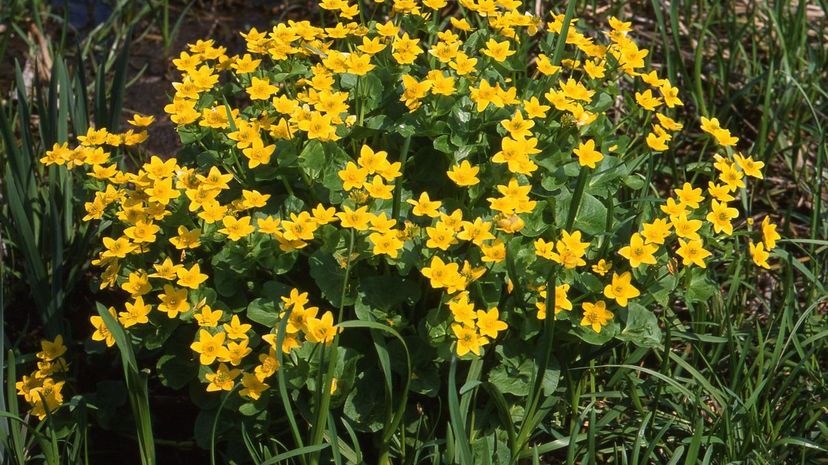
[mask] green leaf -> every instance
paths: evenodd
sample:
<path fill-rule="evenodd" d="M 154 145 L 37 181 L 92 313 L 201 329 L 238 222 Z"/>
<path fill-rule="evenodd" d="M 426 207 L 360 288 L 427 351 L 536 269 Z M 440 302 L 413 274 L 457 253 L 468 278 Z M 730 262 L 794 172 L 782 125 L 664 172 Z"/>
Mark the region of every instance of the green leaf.
<path fill-rule="evenodd" d="M 175 355 L 163 355 L 158 361 L 156 366 L 160 380 L 163 385 L 177 390 L 184 387 L 197 376 L 198 370 L 198 366 L 189 358 L 185 358 L 175 353 Z"/>
<path fill-rule="evenodd" d="M 709 279 L 703 271 L 697 272 L 690 267 L 687 272 L 693 272 L 693 274 L 688 285 L 685 293 L 685 297 L 688 302 L 707 302 L 718 290 L 717 286 Z"/>
<path fill-rule="evenodd" d="M 320 249 L 313 253 L 309 259 L 310 274 L 319 288 L 325 298 L 332 304 L 334 308 L 338 308 L 342 305 L 351 305 L 355 302 L 352 294 L 348 292 L 344 293 L 344 301 L 342 292 L 345 278 L 345 270 L 332 255 Z"/>
<path fill-rule="evenodd" d="M 378 382 L 383 376 L 377 368 L 368 368 L 357 375 L 353 390 L 349 394 L 344 403 L 343 412 L 348 418 L 354 422 L 354 428 L 359 431 L 376 433 L 382 429 L 385 417 L 385 406 L 379 400 L 384 399 L 383 382 Z"/>
<path fill-rule="evenodd" d="M 591 235 L 596 235 L 605 232 L 606 227 L 607 209 L 602 202 L 592 195 L 584 191 L 577 213 L 574 224 L 574 228 Z M 566 218 L 568 217 L 572 194 L 567 191 L 563 191 L 556 199 L 556 217 L 559 227 L 563 227 Z"/>
<path fill-rule="evenodd" d="M 278 311 L 271 299 L 261 298 L 257 298 L 250 302 L 246 309 L 247 318 L 252 321 L 263 325 L 267 327 L 274 327 L 278 319 Z"/>
<path fill-rule="evenodd" d="M 322 144 L 317 140 L 310 140 L 305 146 L 299 155 L 298 160 L 299 166 L 308 177 L 313 180 L 317 180 L 326 163 L 325 150 Z"/>
<path fill-rule="evenodd" d="M 400 305 L 414 305 L 420 298 L 420 287 L 416 281 L 393 275 L 387 275 L 385 276 L 374 276 L 362 278 L 359 283 L 358 290 L 362 302 L 372 308 L 387 311 L 399 310 Z"/>
<path fill-rule="evenodd" d="M 639 304 L 629 301 L 625 328 L 616 336 L 617 339 L 633 343 L 640 347 L 652 348 L 660 346 L 662 334 L 656 315 Z"/>

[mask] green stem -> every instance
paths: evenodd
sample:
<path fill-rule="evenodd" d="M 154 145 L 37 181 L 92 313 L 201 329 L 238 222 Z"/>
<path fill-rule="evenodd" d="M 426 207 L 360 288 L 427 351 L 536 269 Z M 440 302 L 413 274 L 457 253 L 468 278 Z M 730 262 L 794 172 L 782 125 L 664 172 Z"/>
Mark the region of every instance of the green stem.
<path fill-rule="evenodd" d="M 568 32 L 577 2 L 576 0 L 569 0 L 565 14 L 561 31 L 557 41 L 552 60 L 552 64 L 556 66 L 561 62 Z"/>
<path fill-rule="evenodd" d="M 569 210 L 565 228 L 566 231 L 570 232 L 574 224 L 583 194 L 590 172 L 587 168 L 582 167 L 577 180 L 576 186 L 570 201 Z"/>
<path fill-rule="evenodd" d="M 401 175 L 395 182 L 395 186 L 393 198 L 392 217 L 395 220 L 399 219 L 402 190 L 402 183 L 401 183 L 406 165 L 410 146 L 411 136 L 409 135 L 404 139 L 401 151 L 400 161 L 401 165 L 400 169 Z"/>
<path fill-rule="evenodd" d="M 327 367 L 323 382 L 318 387 L 322 390 L 315 423 L 312 428 L 312 435 L 309 445 L 317 445 L 322 443 L 323 437 L 326 427 L 326 422 L 329 414 L 331 395 L 330 388 L 333 378 L 337 359 L 336 355 L 338 348 L 339 338 L 339 334 L 337 333 L 329 350 L 331 355 Z M 354 228 L 350 228 L 348 255 L 347 254 L 344 280 L 341 292 L 338 313 L 337 322 L 341 322 L 343 317 L 345 297 L 346 295 L 351 266 L 351 259 L 353 252 L 355 240 Z M 309 463 L 312 465 L 319 465 L 321 451 L 316 451 L 312 456 Z M 326 349 L 321 347 L 323 355 Z M 319 364 L 321 369 L 322 363 Z"/>

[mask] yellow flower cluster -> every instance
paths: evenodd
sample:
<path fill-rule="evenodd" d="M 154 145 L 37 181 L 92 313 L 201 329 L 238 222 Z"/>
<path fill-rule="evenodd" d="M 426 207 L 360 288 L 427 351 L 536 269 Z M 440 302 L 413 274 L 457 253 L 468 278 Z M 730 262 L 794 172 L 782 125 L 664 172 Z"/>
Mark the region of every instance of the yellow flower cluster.
<path fill-rule="evenodd" d="M 746 186 L 745 177 L 761 178 L 763 164 L 734 150 L 738 140 L 714 118 L 702 118 L 702 127 L 723 149 L 711 164 L 706 191 L 694 180 L 674 190 L 656 212 L 642 211 L 631 219 L 632 233 L 620 239 L 614 230 L 592 232 L 572 215 L 574 225 L 546 219 L 561 190 L 571 193 L 569 178 L 579 178 L 580 191 L 596 189 L 588 180 L 622 169 L 632 169 L 668 150 L 674 134 L 684 128 L 672 114 L 681 104 L 676 86 L 645 68 L 647 53 L 630 38 L 631 24 L 611 17 L 602 40 L 579 33 L 575 18 L 567 26 L 565 59 L 547 44 L 534 51 L 531 37 L 546 29 L 549 38 L 563 34 L 565 15 L 554 15 L 548 23 L 521 11 L 518 0 L 460 0 L 458 10 L 443 0 L 394 0 L 382 21 L 354 22 L 361 8 L 342 0 L 324 0 L 318 5 L 340 20 L 329 27 L 317 27 L 306 21 L 281 22 L 268 31 L 243 32 L 247 50 L 235 56 L 211 40 L 198 40 L 172 61 L 181 75 L 166 111 L 191 151 L 173 159 L 153 156 L 132 173 L 119 170 L 108 149 L 142 142 L 152 118 L 134 116 L 133 129 L 119 135 L 92 128 L 75 149 L 59 144 L 45 154 L 42 163 L 86 168 L 99 188 L 86 207 L 86 221 L 108 219 L 115 223 L 93 263 L 102 268 L 101 287 L 119 287 L 131 297 L 122 311 L 110 310 L 125 329 L 177 319 L 198 324 L 192 347 L 201 365 L 213 367 L 204 378 L 209 391 L 229 391 L 241 383 L 241 394 L 256 400 L 268 387 L 266 380 L 279 368 L 275 351 L 289 352 L 305 344 L 331 344 L 338 332 L 331 312 L 308 306 L 309 294 L 294 288 L 273 311 L 278 321 L 260 341 L 238 306 L 223 303 L 205 291 L 216 286 L 211 255 L 232 245 L 248 261 L 258 253 L 303 260 L 319 252 L 331 254 L 349 271 L 357 261 L 364 271 L 417 270 L 449 312 L 456 355 L 479 354 L 524 310 L 483 302 L 478 281 L 486 279 L 529 293 L 514 300 L 537 308 L 536 318 L 546 319 L 549 286 L 554 286 L 554 314 L 580 312 L 580 326 L 599 334 L 629 302 L 647 292 L 640 281 L 647 267 L 665 267 L 678 256 L 685 266 L 707 267 L 713 242 L 734 234 L 739 212 L 732 204 Z M 644 120 L 655 122 L 641 144 L 631 144 L 606 114 L 614 92 L 625 96 L 619 80 L 642 90 L 621 101 L 635 131 Z M 764 268 L 779 235 L 766 217 L 760 242 L 747 244 L 754 262 Z M 101 318 L 92 316 L 93 339 L 114 343 Z M 276 273 L 263 267 L 247 278 L 260 280 L 291 272 L 289 267 Z M 587 290 L 581 280 L 590 270 L 599 286 Z M 614 178 L 604 197 L 609 203 L 622 182 Z M 445 28 L 427 24 L 450 12 Z M 577 212 L 579 197 L 569 194 L 570 209 Z M 280 348 L 278 327 L 287 318 Z M 349 247 L 344 263 L 340 236 Z M 419 169 L 416 176 L 407 171 L 407 164 Z M 549 270 L 561 270 L 550 283 Z"/>
<path fill-rule="evenodd" d="M 67 350 L 63 342 L 62 336 L 58 335 L 53 341 L 41 340 L 41 350 L 36 354 L 37 360 L 37 369 L 29 375 L 23 375 L 20 381 L 16 382 L 16 387 L 18 395 L 22 396 L 31 407 L 30 413 L 42 420 L 47 414 L 56 410 L 64 401 L 62 390 L 66 381 L 56 380 L 55 376 L 63 375 L 69 368 L 63 356 Z"/>

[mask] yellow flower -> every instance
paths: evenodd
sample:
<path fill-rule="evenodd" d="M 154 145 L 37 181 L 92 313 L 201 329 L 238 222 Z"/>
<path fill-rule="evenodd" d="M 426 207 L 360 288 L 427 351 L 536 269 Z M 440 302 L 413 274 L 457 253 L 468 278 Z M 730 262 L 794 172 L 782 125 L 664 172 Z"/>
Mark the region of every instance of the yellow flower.
<path fill-rule="evenodd" d="M 454 334 L 457 338 L 456 352 L 458 356 L 463 356 L 470 352 L 471 352 L 479 356 L 481 346 L 487 342 L 486 338 L 479 335 L 475 328 L 476 327 L 455 323 L 451 326 Z"/>
<path fill-rule="evenodd" d="M 31 413 L 36 416 L 41 420 L 45 419 L 47 410 L 51 412 L 57 409 L 63 402 L 63 397 L 61 391 L 65 381 L 56 382 L 50 378 L 45 378 L 41 386 L 35 387 L 31 389 L 30 397 L 32 401 L 32 408 Z"/>
<path fill-rule="evenodd" d="M 463 221 L 461 224 L 462 231 L 457 232 L 457 239 L 469 241 L 478 246 L 482 246 L 485 241 L 492 240 L 496 237 L 491 233 L 492 223 L 484 221 L 482 218 L 476 218 L 473 222 Z"/>
<path fill-rule="evenodd" d="M 145 191 L 149 196 L 149 200 L 166 206 L 170 201 L 180 197 L 180 191 L 174 188 L 172 184 L 173 179 L 165 179 L 157 181 L 149 188 Z"/>
<path fill-rule="evenodd" d="M 238 315 L 233 315 L 229 324 L 222 324 L 228 339 L 235 340 L 245 340 L 248 338 L 246 333 L 251 329 L 252 325 L 248 324 L 242 324 L 239 319 Z"/>
<path fill-rule="evenodd" d="M 533 119 L 537 118 L 541 119 L 545 119 L 548 111 L 551 107 L 550 106 L 541 104 L 537 97 L 532 96 L 529 100 L 525 101 L 523 105 L 528 117 Z"/>
<path fill-rule="evenodd" d="M 161 302 L 158 306 L 159 310 L 167 314 L 168 317 L 175 318 L 180 313 L 184 313 L 190 309 L 190 305 L 187 299 L 188 293 L 186 289 L 177 289 L 170 285 L 167 284 L 163 286 L 164 292 L 158 296 Z"/>
<path fill-rule="evenodd" d="M 690 209 L 694 209 L 698 208 L 700 203 L 704 198 L 701 188 L 695 188 L 689 183 L 685 182 L 681 189 L 675 189 L 674 191 L 682 207 L 689 207 Z"/>
<path fill-rule="evenodd" d="M 397 221 L 392 218 L 388 218 L 385 212 L 381 212 L 379 215 L 371 215 L 370 222 L 370 228 L 372 231 L 384 233 L 392 232 L 392 228 L 396 226 Z"/>
<path fill-rule="evenodd" d="M 426 216 L 434 218 L 440 215 L 438 210 L 442 204 L 439 200 L 432 201 L 429 197 L 428 192 L 423 191 L 417 200 L 409 199 L 405 202 L 414 206 L 412 213 L 416 216 Z"/>
<path fill-rule="evenodd" d="M 457 185 L 463 187 L 475 185 L 479 183 L 477 176 L 479 172 L 479 167 L 471 165 L 467 160 L 463 160 L 460 164 L 456 164 L 447 172 L 447 176 Z"/>
<path fill-rule="evenodd" d="M 522 139 L 531 136 L 531 132 L 530 129 L 536 124 L 530 119 L 528 120 L 524 119 L 521 112 L 517 110 L 511 119 L 502 120 L 501 123 L 505 129 L 509 132 L 510 136 L 515 139 Z"/>
<path fill-rule="evenodd" d="M 744 188 L 745 184 L 743 178 L 743 173 L 737 169 L 733 164 L 729 164 L 724 166 L 719 176 L 719 180 L 726 184 L 729 190 L 733 191 L 739 188 Z"/>
<path fill-rule="evenodd" d="M 95 315 L 90 317 L 90 321 L 95 330 L 90 338 L 95 341 L 104 341 L 107 347 L 112 347 L 115 343 L 114 337 L 101 316 Z M 113 318 L 117 318 L 116 310 L 112 307 L 108 307 L 108 311 Z"/>
<path fill-rule="evenodd" d="M 265 206 L 270 198 L 270 194 L 263 194 L 256 190 L 252 190 L 242 189 L 242 199 L 243 197 L 242 205 L 246 208 L 261 208 Z"/>
<path fill-rule="evenodd" d="M 381 176 L 374 176 L 371 181 L 364 184 L 364 188 L 373 199 L 383 199 L 387 200 L 393 197 L 394 186 L 385 184 Z"/>
<path fill-rule="evenodd" d="M 352 162 L 348 162 L 345 168 L 339 171 L 338 172 L 338 176 L 343 182 L 343 188 L 347 191 L 361 188 L 366 182 L 368 174 L 368 170 L 362 167 L 359 167 Z"/>
<path fill-rule="evenodd" d="M 685 212 L 685 207 L 682 203 L 677 202 L 672 198 L 668 198 L 665 204 L 660 206 L 660 210 L 672 218 L 680 215 Z"/>
<path fill-rule="evenodd" d="M 427 75 L 427 79 L 430 84 L 430 91 L 434 94 L 448 96 L 455 94 L 455 81 L 454 77 L 449 76 L 438 70 L 431 70 Z"/>
<path fill-rule="evenodd" d="M 371 55 L 354 53 L 349 56 L 347 72 L 358 76 L 362 76 L 373 70 L 376 66 L 370 63 Z"/>
<path fill-rule="evenodd" d="M 658 218 L 652 222 L 643 224 L 641 235 L 644 237 L 647 244 L 664 244 L 665 239 L 670 236 L 671 225 L 666 218 Z"/>
<path fill-rule="evenodd" d="M 248 167 L 251 169 L 261 165 L 265 165 L 269 163 L 272 155 L 275 150 L 275 145 L 273 144 L 265 146 L 261 138 L 258 137 L 252 140 L 251 146 L 242 150 L 243 154 L 248 158 Z"/>
<path fill-rule="evenodd" d="M 145 304 L 142 297 L 138 296 L 133 303 L 127 302 L 125 305 L 127 311 L 119 313 L 119 319 L 124 328 L 128 328 L 137 324 L 143 324 L 148 322 L 148 314 L 150 313 L 152 306 Z"/>
<path fill-rule="evenodd" d="M 446 288 L 451 292 L 454 290 L 460 290 L 464 283 L 463 277 L 459 272 L 459 265 L 456 263 L 446 263 L 436 255 L 431 258 L 430 266 L 422 268 L 421 273 L 427 278 L 429 278 L 431 287 L 435 289 Z"/>
<path fill-rule="evenodd" d="M 216 200 L 212 200 L 205 203 L 202 207 L 203 211 L 198 214 L 198 217 L 204 220 L 208 224 L 212 224 L 218 221 L 223 219 L 227 210 L 227 207 L 220 205 Z"/>
<path fill-rule="evenodd" d="M 193 316 L 197 322 L 200 327 L 205 327 L 214 328 L 218 326 L 218 323 L 224 313 L 221 309 L 212 310 L 209 305 L 204 305 L 199 313 L 195 313 Z"/>
<path fill-rule="evenodd" d="M 505 250 L 505 245 L 503 241 L 498 239 L 490 243 L 480 246 L 483 257 L 480 259 L 485 263 L 499 263 L 505 260 L 506 251 Z"/>
<path fill-rule="evenodd" d="M 667 130 L 674 131 L 678 131 L 683 129 L 683 124 L 680 123 L 667 116 L 657 112 L 656 117 L 660 125 Z"/>
<path fill-rule="evenodd" d="M 679 247 L 676 253 L 683 259 L 682 264 L 686 266 L 687 265 L 694 264 L 702 268 L 707 268 L 704 259 L 712 254 L 703 247 L 703 243 L 701 239 L 685 241 L 683 239 L 679 239 Z"/>
<path fill-rule="evenodd" d="M 309 342 L 318 343 L 324 343 L 325 345 L 329 345 L 333 342 L 334 338 L 338 332 L 341 332 L 341 329 L 336 328 L 333 323 L 333 315 L 331 311 L 326 311 L 321 318 L 308 318 L 307 325 L 306 337 Z"/>
<path fill-rule="evenodd" d="M 340 220 L 340 225 L 344 228 L 352 228 L 358 231 L 365 231 L 369 229 L 369 224 L 371 217 L 367 210 L 367 205 L 354 210 L 344 205 L 341 212 L 337 213 L 337 216 Z"/>
<path fill-rule="evenodd" d="M 665 133 L 659 133 L 654 130 L 659 127 L 656 125 L 653 132 L 648 133 L 646 137 L 646 142 L 648 146 L 653 150 L 658 152 L 665 151 L 669 149 L 667 143 L 669 140 L 669 135 Z"/>
<path fill-rule="evenodd" d="M 420 41 L 420 39 L 410 37 L 406 31 L 401 37 L 396 38 L 392 44 L 392 56 L 400 65 L 411 65 L 422 52 L 422 49 L 417 45 Z"/>
<path fill-rule="evenodd" d="M 577 156 L 580 166 L 584 167 L 584 166 L 595 169 L 597 163 L 603 159 L 603 154 L 599 151 L 595 150 L 595 142 L 592 138 L 584 142 L 579 144 L 578 148 L 573 149 L 573 153 Z"/>
<path fill-rule="evenodd" d="M 717 200 L 721 202 L 730 202 L 736 199 L 730 193 L 730 188 L 725 184 L 717 184 L 711 181 L 708 184 L 708 193 Z"/>
<path fill-rule="evenodd" d="M 282 221 L 281 224 L 284 230 L 283 233 L 284 237 L 288 240 L 295 241 L 308 241 L 313 239 L 314 233 L 318 227 L 317 221 L 306 211 L 302 211 L 297 215 L 294 213 L 290 213 L 290 221 Z"/>
<path fill-rule="evenodd" d="M 489 39 L 486 43 L 486 47 L 480 51 L 483 54 L 490 57 L 500 63 L 510 56 L 516 53 L 515 51 L 510 49 L 510 44 L 508 40 L 502 42 L 498 42 L 493 39 Z"/>
<path fill-rule="evenodd" d="M 606 62 L 603 60 L 587 60 L 584 64 L 584 70 L 590 78 L 595 79 L 600 79 L 605 77 L 605 70 Z"/>
<path fill-rule="evenodd" d="M 62 335 L 57 335 L 53 342 L 46 339 L 41 340 L 41 350 L 35 355 L 40 359 L 46 361 L 52 361 L 60 357 L 66 353 L 67 349 L 63 343 L 63 339 Z"/>
<path fill-rule="evenodd" d="M 447 0 L 423 0 L 423 5 L 433 10 L 438 10 L 446 6 L 447 4 Z"/>
<path fill-rule="evenodd" d="M 478 60 L 477 58 L 471 58 L 461 51 L 456 54 L 453 61 L 450 62 L 449 65 L 459 76 L 467 75 L 475 71 Z"/>
<path fill-rule="evenodd" d="M 618 253 L 629 261 L 631 267 L 635 268 L 643 264 L 656 264 L 656 259 L 654 254 L 658 249 L 658 245 L 646 244 L 640 233 L 634 233 L 631 237 L 630 244 L 620 249 Z"/>
<path fill-rule="evenodd" d="M 255 229 L 251 224 L 251 216 L 244 216 L 238 219 L 231 216 L 225 216 L 222 221 L 224 228 L 218 230 L 218 232 L 227 235 L 231 241 L 237 241 L 251 234 Z"/>
<path fill-rule="evenodd" d="M 310 118 L 299 121 L 298 126 L 299 129 L 306 132 L 309 139 L 316 139 L 322 141 L 333 141 L 338 139 L 336 132 L 336 127 L 332 120 L 331 116 L 317 112 L 312 112 Z"/>
<path fill-rule="evenodd" d="M 776 243 L 781 237 L 777 230 L 777 226 L 770 222 L 770 218 L 766 216 L 763 220 L 761 224 L 762 233 L 763 237 L 763 242 L 767 251 L 769 251 L 775 247 Z"/>
<path fill-rule="evenodd" d="M 263 392 L 270 386 L 258 379 L 256 375 L 252 373 L 244 373 L 242 379 L 242 385 L 245 387 L 239 391 L 240 395 L 248 397 L 254 400 L 258 400 Z"/>
<path fill-rule="evenodd" d="M 478 112 L 482 112 L 491 104 L 499 108 L 503 107 L 504 104 L 498 91 L 499 87 L 497 86 L 492 86 L 485 80 L 481 80 L 477 88 L 470 88 L 470 94 L 469 96 L 476 106 Z"/>
<path fill-rule="evenodd" d="M 594 303 L 586 302 L 582 304 L 584 315 L 580 323 L 581 326 L 590 326 L 596 333 L 600 333 L 603 327 L 614 317 L 613 313 L 607 310 L 606 304 L 602 299 Z"/>
<path fill-rule="evenodd" d="M 765 166 L 764 162 L 758 161 L 754 161 L 752 157 L 744 157 L 739 153 L 735 153 L 734 158 L 738 166 L 749 176 L 759 179 L 763 179 L 763 175 L 761 169 Z"/>
<path fill-rule="evenodd" d="M 651 111 L 657 107 L 662 104 L 662 100 L 658 97 L 652 96 L 652 91 L 648 89 L 642 93 L 636 92 L 635 95 L 636 102 L 643 108 L 646 110 Z"/>
<path fill-rule="evenodd" d="M 381 35 L 385 37 L 395 37 L 399 31 L 399 27 L 396 26 L 393 22 L 389 20 L 385 23 L 376 25 L 377 32 Z"/>
<path fill-rule="evenodd" d="M 197 175 L 197 180 L 209 189 L 224 190 L 229 188 L 229 183 L 233 178 L 233 174 L 222 174 L 220 170 L 213 165 L 206 176 L 201 175 Z"/>
<path fill-rule="evenodd" d="M 200 267 L 198 263 L 196 263 L 188 270 L 182 266 L 176 273 L 178 279 L 177 283 L 181 286 L 193 289 L 197 289 L 203 282 L 207 280 L 208 276 L 200 272 Z"/>
<path fill-rule="evenodd" d="M 608 262 L 604 259 L 601 259 L 591 267 L 592 271 L 599 275 L 599 276 L 603 276 L 611 270 L 612 264 Z"/>
<path fill-rule="evenodd" d="M 628 271 L 619 275 L 613 272 L 612 282 L 605 287 L 604 294 L 607 298 L 615 299 L 618 305 L 622 307 L 626 307 L 629 300 L 640 295 L 640 291 L 631 284 L 632 278 L 632 274 Z"/>
<path fill-rule="evenodd" d="M 227 134 L 228 138 L 236 142 L 236 148 L 243 149 L 251 146 L 255 140 L 260 140 L 259 124 L 249 122 L 239 118 L 236 122 L 236 131 L 230 132 Z M 219 176 L 218 168 L 214 166 L 210 171 L 211 175 L 215 169 Z M 231 174 L 230 177 L 228 180 L 233 178 Z"/>
<path fill-rule="evenodd" d="M 241 57 L 237 59 L 232 63 L 231 67 L 239 74 L 247 74 L 251 73 L 257 69 L 261 62 L 261 59 L 253 59 L 250 54 L 246 53 Z"/>
<path fill-rule="evenodd" d="M 589 245 L 589 242 L 581 242 L 581 232 L 577 230 L 570 233 L 565 230 L 561 232 L 561 239 L 555 242 L 554 249 L 552 242 L 548 243 L 539 238 L 535 242 L 535 251 L 537 255 L 560 264 L 569 270 L 587 264 L 583 258 Z"/>
<path fill-rule="evenodd" d="M 729 130 L 721 128 L 720 124 L 717 118 L 713 118 L 709 119 L 705 117 L 701 117 L 701 129 L 706 132 L 714 136 L 719 144 L 723 146 L 730 146 L 735 145 L 738 141 L 738 137 L 732 137 Z"/>
<path fill-rule="evenodd" d="M 208 331 L 200 328 L 199 333 L 198 340 L 193 342 L 190 347 L 195 352 L 199 354 L 199 363 L 206 366 L 212 364 L 218 358 L 225 358 L 227 354 L 227 349 L 223 346 L 226 336 L 224 332 L 219 332 L 213 335 Z"/>
<path fill-rule="evenodd" d="M 404 243 L 399 237 L 396 231 L 392 231 L 386 232 L 373 232 L 367 238 L 372 242 L 373 246 L 372 253 L 376 255 L 384 254 L 395 259 L 398 257 L 399 250 L 403 247 Z"/>
<path fill-rule="evenodd" d="M 728 235 L 731 235 L 733 231 L 732 220 L 738 217 L 738 210 L 730 207 L 725 203 L 712 200 L 711 203 L 711 210 L 706 217 L 707 221 L 711 222 L 715 233 L 723 232 Z"/>
<path fill-rule="evenodd" d="M 312 209 L 312 216 L 314 220 L 317 224 L 322 225 L 330 223 L 336 221 L 336 211 L 335 207 L 326 208 L 321 203 Z"/>
<path fill-rule="evenodd" d="M 473 303 L 469 301 L 469 296 L 468 292 L 464 291 L 459 293 L 448 301 L 448 306 L 455 321 L 464 325 L 474 326 L 474 321 L 477 317 L 475 312 Z"/>
<path fill-rule="evenodd" d="M 516 139 L 506 136 L 501 141 L 501 150 L 494 155 L 491 160 L 496 163 L 507 163 L 509 171 L 516 174 L 523 174 L 528 176 L 537 169 L 537 165 L 531 160 L 530 155 L 534 155 L 541 152 L 536 147 L 538 141 L 536 137 L 527 139 L 522 137 Z"/>
<path fill-rule="evenodd" d="M 222 391 L 231 391 L 235 385 L 235 379 L 241 374 L 241 370 L 237 369 L 229 369 L 225 363 L 220 363 L 218 369 L 213 373 L 209 373 L 205 374 L 205 378 L 209 383 L 206 389 L 209 392 Z"/>
<path fill-rule="evenodd" d="M 679 89 L 672 86 L 667 80 L 659 87 L 659 91 L 660 91 L 663 97 L 664 101 L 668 108 L 673 108 L 676 106 L 683 106 L 683 102 L 678 98 Z"/>
<path fill-rule="evenodd" d="M 193 249 L 197 248 L 201 245 L 200 241 L 201 231 L 198 229 L 189 230 L 184 226 L 179 226 L 177 230 L 178 236 L 170 238 L 169 241 L 176 249 Z"/>
<path fill-rule="evenodd" d="M 671 217 L 671 222 L 675 231 L 677 236 L 681 238 L 686 238 L 692 240 L 697 240 L 701 238 L 697 231 L 699 230 L 702 225 L 702 220 L 688 220 L 686 212 L 682 212 L 677 216 Z"/>
<path fill-rule="evenodd" d="M 304 307 L 309 301 L 307 292 L 300 292 L 298 289 L 294 288 L 289 292 L 288 296 L 281 296 L 280 298 L 284 304 L 286 308 L 294 307 Z"/>
<path fill-rule="evenodd" d="M 251 100 L 267 100 L 277 92 L 278 88 L 270 83 L 269 79 L 261 79 L 254 76 L 251 80 L 251 85 L 245 89 Z"/>
<path fill-rule="evenodd" d="M 254 368 L 254 372 L 257 378 L 262 381 L 271 376 L 279 369 L 280 365 L 276 356 L 275 349 L 271 348 L 270 349 L 268 354 L 259 354 L 259 360 L 260 364 Z"/>
<path fill-rule="evenodd" d="M 136 270 L 138 271 L 129 273 L 127 280 L 120 287 L 134 297 L 147 294 L 152 289 L 147 274 L 142 270 Z"/>
<path fill-rule="evenodd" d="M 223 357 L 220 358 L 221 361 L 229 362 L 233 366 L 238 366 L 246 356 L 250 354 L 253 350 L 248 347 L 248 339 L 244 339 L 239 342 L 228 342 L 226 348 L 226 352 Z"/>
<path fill-rule="evenodd" d="M 380 38 L 378 37 L 371 39 L 367 37 L 362 37 L 362 45 L 357 46 L 358 49 L 364 53 L 371 55 L 375 54 L 385 49 L 386 45 L 382 43 Z"/>
<path fill-rule="evenodd" d="M 163 279 L 168 280 L 172 280 L 176 279 L 176 274 L 178 270 L 182 267 L 180 264 L 174 264 L 170 258 L 166 258 L 162 263 L 152 265 L 156 272 L 148 276 L 150 277 Z"/>
<path fill-rule="evenodd" d="M 568 298 L 567 294 L 570 288 L 569 284 L 564 283 L 555 287 L 554 312 L 555 316 L 562 311 L 571 311 L 573 307 L 571 302 Z M 546 305 L 547 291 L 545 287 L 539 291 L 540 298 L 535 305 L 538 310 L 537 317 L 540 320 L 545 320 L 547 315 L 547 309 Z"/>
<path fill-rule="evenodd" d="M 456 243 L 455 234 L 454 230 L 446 226 L 442 222 L 438 222 L 434 227 L 427 227 L 426 232 L 429 238 L 426 243 L 426 247 L 431 248 L 435 248 L 446 251 L 452 244 Z"/>
<path fill-rule="evenodd" d="M 481 335 L 493 339 L 497 337 L 498 332 L 505 330 L 509 327 L 506 322 L 499 320 L 499 312 L 497 308 L 494 307 L 488 310 L 488 312 L 481 310 L 476 311 L 477 317 L 476 326 L 480 334 Z"/>
<path fill-rule="evenodd" d="M 128 120 L 128 123 L 134 126 L 139 127 L 146 127 L 152 124 L 155 118 L 153 115 L 146 116 L 136 113 L 131 120 Z"/>
<path fill-rule="evenodd" d="M 536 67 L 540 73 L 547 76 L 552 75 L 560 71 L 560 66 L 552 65 L 551 61 L 547 55 L 540 53 L 542 54 L 538 54 L 536 61 Z"/>
<path fill-rule="evenodd" d="M 755 244 L 751 240 L 749 243 L 749 251 L 752 257 L 753 261 L 756 265 L 766 269 L 770 269 L 770 266 L 767 260 L 770 256 L 770 252 L 765 249 L 764 243 L 760 242 L 757 244 Z"/>

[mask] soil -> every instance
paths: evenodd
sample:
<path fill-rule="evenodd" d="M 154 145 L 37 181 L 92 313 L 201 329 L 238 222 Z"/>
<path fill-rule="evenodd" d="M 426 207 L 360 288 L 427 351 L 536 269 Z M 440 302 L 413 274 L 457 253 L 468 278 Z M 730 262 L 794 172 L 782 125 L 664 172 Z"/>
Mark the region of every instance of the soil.
<path fill-rule="evenodd" d="M 155 115 L 156 121 L 150 128 L 150 136 L 146 146 L 149 152 L 164 157 L 173 156 L 180 145 L 174 126 L 163 109 L 169 101 L 173 90 L 172 83 L 180 80 L 180 74 L 170 62 L 189 44 L 201 39 L 212 39 L 219 45 L 227 47 L 229 54 L 244 52 L 244 42 L 239 33 L 255 27 L 259 30 L 269 29 L 274 21 L 287 16 L 292 16 L 298 12 L 306 12 L 314 8 L 312 2 L 302 1 L 214 1 L 207 5 L 198 5 L 190 10 L 171 46 L 164 51 L 161 35 L 149 34 L 141 41 L 133 44 L 130 62 L 132 73 L 138 73 L 146 67 L 136 82 L 126 90 L 125 113 L 130 114 L 135 112 L 147 115 Z"/>

